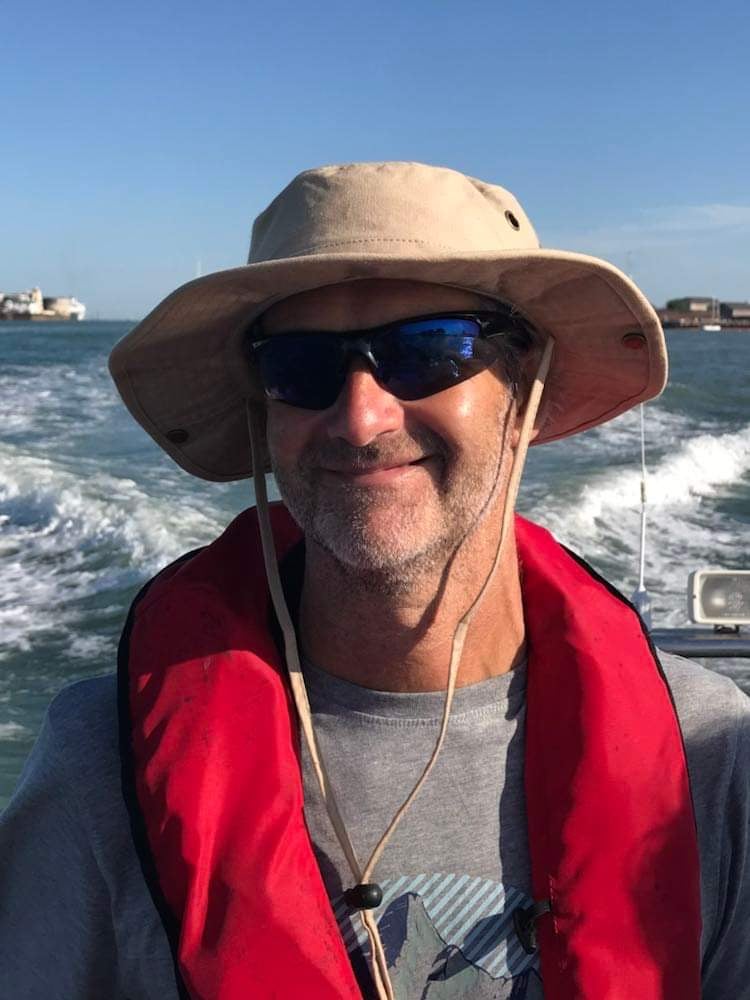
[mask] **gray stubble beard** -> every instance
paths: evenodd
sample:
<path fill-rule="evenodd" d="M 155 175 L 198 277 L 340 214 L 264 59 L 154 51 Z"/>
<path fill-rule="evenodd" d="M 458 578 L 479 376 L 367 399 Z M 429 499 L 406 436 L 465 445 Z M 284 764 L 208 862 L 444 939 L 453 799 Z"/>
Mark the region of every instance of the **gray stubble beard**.
<path fill-rule="evenodd" d="M 437 503 L 430 508 L 440 516 L 442 530 L 438 530 L 422 547 L 410 552 L 394 553 L 392 547 L 378 546 L 368 534 L 368 518 L 372 511 L 372 493 L 360 486 L 341 484 L 332 496 L 316 488 L 313 462 L 291 474 L 274 470 L 281 495 L 289 511 L 306 536 L 330 556 L 342 579 L 358 590 L 390 596 L 402 595 L 414 590 L 420 581 L 441 575 L 466 539 L 485 516 L 502 486 L 502 466 L 505 449 L 501 427 L 498 448 L 493 462 L 477 470 L 472 468 L 454 469 L 453 476 L 458 482 L 450 483 L 449 457 L 443 448 L 440 481 L 435 484 Z M 414 507 L 397 509 L 398 521 L 393 530 L 412 535 L 419 530 L 420 509 Z"/>

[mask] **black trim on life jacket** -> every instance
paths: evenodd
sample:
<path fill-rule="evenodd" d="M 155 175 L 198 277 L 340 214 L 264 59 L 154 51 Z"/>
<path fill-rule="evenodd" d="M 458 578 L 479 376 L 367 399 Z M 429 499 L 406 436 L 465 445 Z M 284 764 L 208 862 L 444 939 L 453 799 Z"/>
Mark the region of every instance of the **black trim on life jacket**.
<path fill-rule="evenodd" d="M 285 599 L 294 628 L 298 634 L 299 611 L 303 586 L 306 549 L 304 537 L 281 559 L 279 566 L 279 572 Z M 286 663 L 283 634 L 272 604 L 269 600 L 268 623 L 269 631 L 279 652 L 282 662 Z"/>
<path fill-rule="evenodd" d="M 153 583 L 166 571 L 186 562 L 203 550 L 199 548 L 183 555 L 146 583 L 139 591 L 131 604 L 118 646 L 117 663 L 117 706 L 121 771 L 121 787 L 130 822 L 131 835 L 144 879 L 165 931 L 173 960 L 176 986 L 180 1000 L 191 1000 L 179 968 L 178 955 L 180 924 L 172 912 L 162 891 L 147 835 L 145 822 L 137 797 L 132 747 L 132 734 L 129 697 L 129 670 L 130 640 L 137 606 L 146 595 Z"/>

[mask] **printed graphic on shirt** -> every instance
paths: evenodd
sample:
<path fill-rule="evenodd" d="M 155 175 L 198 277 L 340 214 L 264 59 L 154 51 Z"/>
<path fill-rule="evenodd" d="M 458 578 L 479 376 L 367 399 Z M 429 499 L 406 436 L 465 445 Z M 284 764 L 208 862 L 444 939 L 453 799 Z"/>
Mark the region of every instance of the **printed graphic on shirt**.
<path fill-rule="evenodd" d="M 514 888 L 483 878 L 441 873 L 423 874 L 382 879 L 383 901 L 375 912 L 396 996 L 400 1000 L 466 1000 L 540 1000 L 543 996 L 537 956 L 525 951 L 514 929 L 513 910 L 530 905 L 529 897 Z M 353 965 L 359 977 L 363 976 L 364 957 L 369 957 L 369 940 L 358 915 L 352 914 L 342 897 L 334 908 Z"/>

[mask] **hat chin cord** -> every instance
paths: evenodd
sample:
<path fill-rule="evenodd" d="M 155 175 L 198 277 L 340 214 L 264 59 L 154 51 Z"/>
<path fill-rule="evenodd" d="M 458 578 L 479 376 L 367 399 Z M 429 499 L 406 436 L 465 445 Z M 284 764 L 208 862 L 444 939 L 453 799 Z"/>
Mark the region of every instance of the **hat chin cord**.
<path fill-rule="evenodd" d="M 470 623 L 490 584 L 500 563 L 514 508 L 526 456 L 552 358 L 554 342 L 548 337 L 528 398 L 504 498 L 500 534 L 492 565 L 479 592 L 459 622 L 454 632 L 446 692 L 439 734 L 430 757 L 413 788 L 394 815 L 365 865 L 361 867 L 342 817 L 318 745 L 302 671 L 296 634 L 283 592 L 269 514 L 265 477 L 262 471 L 264 449 L 259 423 L 248 400 L 246 407 L 255 481 L 255 494 L 266 575 L 274 610 L 283 634 L 285 657 L 293 696 L 302 731 L 327 813 L 357 887 L 370 884 L 376 866 L 389 840 L 426 781 L 438 758 L 446 736 L 463 648 Z M 359 913 L 371 945 L 373 979 L 379 1000 L 396 1000 L 389 976 L 386 957 L 372 908 L 362 908 Z"/>

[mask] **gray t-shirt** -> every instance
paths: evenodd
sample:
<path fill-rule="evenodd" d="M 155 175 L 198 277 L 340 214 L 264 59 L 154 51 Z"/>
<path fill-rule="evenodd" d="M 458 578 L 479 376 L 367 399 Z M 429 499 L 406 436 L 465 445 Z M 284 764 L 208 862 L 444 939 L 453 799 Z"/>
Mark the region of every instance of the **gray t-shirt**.
<path fill-rule="evenodd" d="M 542 996 L 536 955 L 526 953 L 514 930 L 512 911 L 532 903 L 523 778 L 523 743 L 526 669 L 521 669 L 456 691 L 446 738 L 435 768 L 388 844 L 373 878 L 383 888 L 383 902 L 375 911 L 389 964 L 392 983 L 399 1000 L 470 997 L 474 1000 L 499 1000 L 510 997 L 536 1000 Z M 306 666 L 308 691 L 323 755 L 336 797 L 360 863 L 366 861 L 402 801 L 406 798 L 433 750 L 441 722 L 445 693 L 396 693 L 371 691 Z M 365 959 L 370 947 L 359 916 L 352 916 L 341 893 L 354 882 L 327 816 L 305 752 L 303 758 L 306 794 L 306 816 L 321 871 L 364 995 L 373 993 Z"/>
<path fill-rule="evenodd" d="M 2 995 L 18 1000 L 178 1000 L 172 961 L 166 936 L 141 874 L 121 793 L 114 677 L 105 677 L 70 686 L 55 699 L 12 801 L 0 820 L 0 980 Z M 678 710 L 686 746 L 699 835 L 703 922 L 703 1000 L 750 998 L 750 701 L 729 680 L 667 655 L 662 658 Z M 393 913 L 393 920 L 430 937 L 423 913 L 450 938 L 419 876 L 444 876 L 432 883 L 447 907 L 470 879 L 487 879 L 485 894 L 506 900 L 488 919 L 504 918 L 513 891 L 528 893 L 528 867 L 523 844 L 522 775 L 517 756 L 523 741 L 523 707 L 515 701 L 523 680 L 513 675 L 493 680 L 501 709 L 487 714 L 509 731 L 497 737 L 505 751 L 493 750 L 493 766 L 500 765 L 497 789 L 474 803 L 477 777 L 490 748 L 480 747 L 480 763 L 470 762 L 453 776 L 429 821 L 431 846 L 423 845 L 420 834 L 407 835 L 420 816 L 409 817 L 384 856 L 377 878 L 414 878 L 393 890 L 391 900 L 406 899 Z M 369 789 L 383 783 L 383 775 L 400 771 L 403 755 L 420 753 L 406 748 L 405 730 L 435 729 L 432 721 L 405 726 L 398 716 L 388 724 L 373 724 L 381 735 L 344 791 L 345 812 L 355 830 L 360 822 L 348 812 L 368 807 Z M 418 983 L 427 964 L 432 969 L 437 956 L 434 939 L 414 948 L 413 934 L 385 929 L 384 934 L 404 955 L 403 970 L 396 960 L 394 973 L 405 983 Z M 318 833 L 319 848 L 332 858 L 332 868 L 322 870 L 333 894 L 340 892 L 330 834 Z M 484 824 L 491 822 L 499 838 L 495 873 L 488 871 Z M 458 819 L 466 832 L 444 856 L 438 840 Z M 504 960 L 530 999 L 533 965 L 521 970 L 510 956 Z M 470 979 L 463 994 L 438 991 L 449 980 L 431 979 L 429 997 L 478 996 Z M 459 708 L 482 715 L 483 691 L 468 689 Z M 459 976 L 490 975 L 479 962 L 463 962 L 456 956 Z M 386 820 L 354 838 L 359 854 L 367 853 L 364 841 L 378 836 Z M 324 732 L 338 710 L 332 703 L 317 721 Z M 478 913 L 480 882 L 465 900 Z M 311 825 L 315 827 L 313 789 L 307 788 Z M 484 811 L 493 799 L 498 815 L 483 821 Z M 475 945 L 480 958 L 494 937 Z M 451 732 L 462 730 L 459 718 Z"/>

